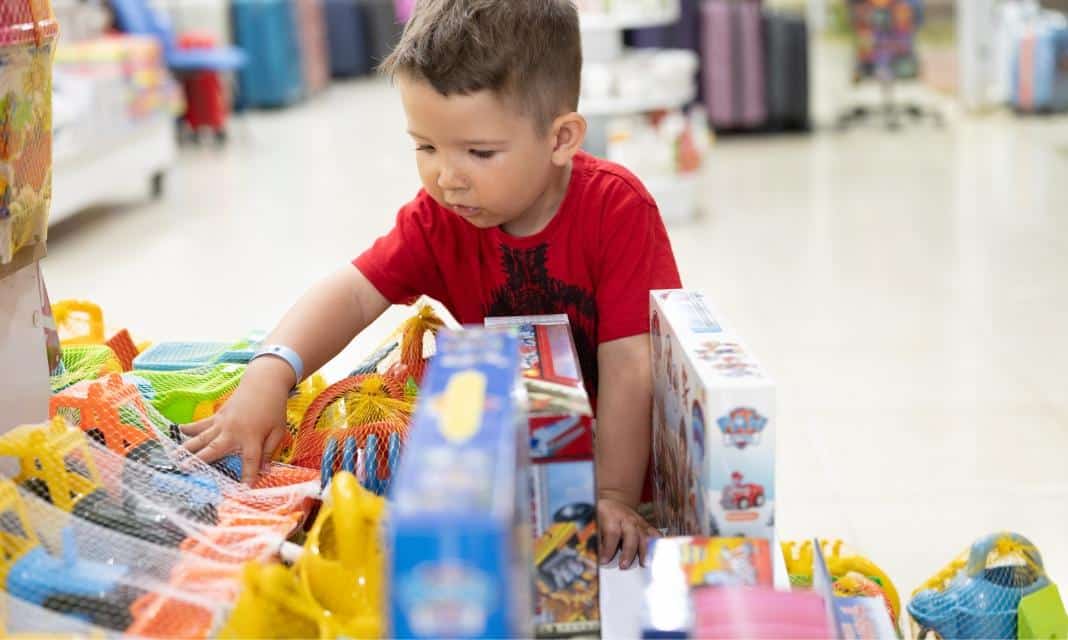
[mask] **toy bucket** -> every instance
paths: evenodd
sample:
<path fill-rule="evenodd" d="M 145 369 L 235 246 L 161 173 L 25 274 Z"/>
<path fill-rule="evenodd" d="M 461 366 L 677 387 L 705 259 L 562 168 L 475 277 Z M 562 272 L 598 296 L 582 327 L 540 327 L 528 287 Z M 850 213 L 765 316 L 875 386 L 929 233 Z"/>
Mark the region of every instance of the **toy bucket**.
<path fill-rule="evenodd" d="M 52 115 L 51 67 L 58 27 L 49 0 L 4 0 L 0 5 L 0 274 L 44 256 L 48 214 L 51 197 L 52 159 L 51 155 Z"/>

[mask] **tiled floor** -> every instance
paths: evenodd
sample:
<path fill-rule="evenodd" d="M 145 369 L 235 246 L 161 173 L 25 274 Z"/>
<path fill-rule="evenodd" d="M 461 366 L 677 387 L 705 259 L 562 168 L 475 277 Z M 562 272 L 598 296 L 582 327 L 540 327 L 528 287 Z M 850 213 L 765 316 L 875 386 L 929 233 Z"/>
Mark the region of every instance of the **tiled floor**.
<path fill-rule="evenodd" d="M 1068 154 L 1068 119 L 1020 121 L 1007 115 L 960 120 L 945 130 L 915 129 L 893 136 L 874 129 L 839 135 L 724 140 L 715 150 L 704 191 L 705 211 L 700 220 L 670 230 L 686 284 L 706 291 L 743 331 L 778 380 L 780 395 L 778 523 L 785 538 L 818 535 L 842 537 L 872 555 L 907 592 L 981 534 L 1005 527 L 1030 535 L 1043 551 L 1054 578 L 1068 583 L 1068 235 Z M 102 303 L 111 321 L 152 339 L 228 337 L 271 325 L 311 280 L 349 259 L 390 226 L 396 208 L 418 187 L 396 95 L 383 82 L 363 81 L 336 87 L 297 110 L 249 116 L 226 148 L 184 151 L 162 201 L 93 213 L 53 231 L 45 270 L 53 298 L 86 297 Z M 329 370 L 338 376 L 377 340 L 369 336 L 352 347 Z"/>

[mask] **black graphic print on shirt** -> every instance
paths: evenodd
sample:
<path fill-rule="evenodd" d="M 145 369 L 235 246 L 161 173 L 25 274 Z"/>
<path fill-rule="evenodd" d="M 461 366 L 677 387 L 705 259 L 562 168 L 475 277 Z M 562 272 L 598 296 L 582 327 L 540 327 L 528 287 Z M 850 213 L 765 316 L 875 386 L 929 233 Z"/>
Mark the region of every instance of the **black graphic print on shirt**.
<path fill-rule="evenodd" d="M 596 331 L 598 317 L 596 303 L 592 293 L 582 288 L 552 277 L 547 268 L 547 244 L 542 244 L 529 249 L 517 249 L 501 245 L 502 268 L 506 276 L 504 285 L 491 292 L 491 300 L 485 315 L 489 317 L 531 315 L 568 314 L 587 390 L 592 398 L 596 397 L 597 384 Z"/>

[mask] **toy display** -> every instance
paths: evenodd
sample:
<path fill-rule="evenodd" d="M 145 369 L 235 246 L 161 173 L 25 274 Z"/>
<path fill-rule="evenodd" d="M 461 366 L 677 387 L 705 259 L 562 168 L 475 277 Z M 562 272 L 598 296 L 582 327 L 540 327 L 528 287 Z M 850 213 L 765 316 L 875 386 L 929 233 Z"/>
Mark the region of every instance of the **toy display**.
<path fill-rule="evenodd" d="M 649 557 L 643 576 L 645 584 L 642 603 L 642 637 L 689 637 L 696 624 L 696 616 L 691 597 L 696 591 L 709 587 L 769 587 L 773 584 L 770 549 L 767 541 L 761 539 L 680 537 L 653 540 L 650 544 Z"/>
<path fill-rule="evenodd" d="M 241 483 L 241 458 L 235 454 L 209 465 L 185 450 L 180 425 L 215 414 L 237 386 L 259 335 L 240 341 L 135 343 L 126 329 L 108 336 L 98 305 L 66 300 L 55 313 L 63 351 L 51 381 L 50 423 L 15 427 L 0 436 L 0 555 L 0 630 L 8 637 L 276 638 L 493 637 L 561 636 L 599 632 L 601 622 L 593 415 L 566 315 L 487 319 L 485 329 L 439 331 L 452 323 L 424 305 L 349 375 L 332 385 L 318 372 L 296 386 L 285 407 L 289 433 L 251 486 Z M 780 545 L 794 591 L 773 591 L 775 387 L 727 322 L 697 292 L 660 291 L 652 293 L 651 332 L 654 372 L 654 477 L 657 517 L 669 532 L 723 532 L 733 537 L 673 537 L 651 541 L 638 614 L 643 638 L 899 638 L 900 595 L 884 571 L 839 541 L 814 540 Z M 1033 544 L 1015 533 L 986 536 L 915 591 L 907 608 L 918 638 L 1068 638 L 1068 613 Z"/>
<path fill-rule="evenodd" d="M 161 473 L 134 461 L 121 458 L 87 438 L 80 430 L 68 427 L 60 418 L 49 424 L 19 426 L 0 437 L 0 456 L 9 456 L 19 460 L 19 473 L 13 480 L 63 511 L 98 525 L 156 544 L 231 562 L 272 555 L 302 520 L 303 514 L 298 512 L 276 513 L 258 510 L 230 496 L 221 495 L 214 476 L 198 473 L 181 475 Z"/>
<path fill-rule="evenodd" d="M 152 389 L 150 402 L 166 417 L 177 424 L 187 424 L 213 415 L 236 389 L 245 370 L 245 365 L 223 363 L 204 368 L 174 371 L 133 370 L 134 375 L 148 382 Z"/>
<path fill-rule="evenodd" d="M 739 535 L 772 539 L 774 530 L 775 432 L 775 385 L 734 332 L 713 312 L 702 294 L 683 290 L 652 292 L 651 327 L 654 379 L 653 472 L 658 523 L 672 535 L 700 534 Z"/>
<path fill-rule="evenodd" d="M 234 343 L 220 342 L 167 342 L 153 345 L 135 358 L 133 362 L 133 368 L 140 370 L 169 371 L 177 371 L 207 367 L 220 363 L 230 363 L 247 364 L 255 352 L 259 344 L 259 339 L 251 338 Z"/>
<path fill-rule="evenodd" d="M 0 66 L 5 70 L 0 76 L 0 137 L 3 141 L 0 151 L 0 275 L 43 257 L 51 192 L 52 174 L 51 138 L 52 132 L 51 67 L 58 27 L 49 2 L 37 0 L 12 0 L 4 3 L 4 11 L 0 13 Z"/>
<path fill-rule="evenodd" d="M 870 560 L 850 549 L 840 540 L 819 540 L 819 554 L 825 564 L 835 588 L 841 595 L 875 595 L 871 588 L 879 588 L 889 610 L 891 619 L 896 623 L 900 614 L 900 599 L 896 588 L 887 574 Z M 795 587 L 812 587 L 816 557 L 816 546 L 811 540 L 800 542 L 784 542 L 781 546 L 791 584 Z"/>
<path fill-rule="evenodd" d="M 527 468 L 527 446 L 517 435 L 527 422 L 523 406 L 515 400 L 521 381 L 517 339 L 506 333 L 471 329 L 464 332 L 441 332 L 438 352 L 428 372 L 405 453 L 394 481 L 388 539 L 392 554 L 389 565 L 389 582 L 392 588 L 391 635 L 398 637 L 529 637 L 530 576 Z"/>
<path fill-rule="evenodd" d="M 372 373 L 350 377 L 326 389 L 309 406 L 295 436 L 286 437 L 281 446 L 293 464 L 304 467 L 321 469 L 324 486 L 334 472 L 342 469 L 355 473 L 356 449 L 364 451 L 365 471 L 361 478 L 369 490 L 381 495 L 388 487 L 408 431 L 415 400 L 411 387 L 394 373 L 380 374 Z"/>
<path fill-rule="evenodd" d="M 305 396 L 293 405 L 288 417 L 290 429 L 275 458 L 303 467 L 319 469 L 324 487 L 335 472 L 343 470 L 356 474 L 367 489 L 381 496 L 388 491 L 405 443 L 418 392 L 418 382 L 423 376 L 429 355 L 435 348 L 435 335 L 446 323 L 429 305 L 423 304 L 413 316 L 387 338 L 386 342 L 348 377 L 322 390 L 312 400 L 309 388 L 297 394 Z M 356 469 L 361 451 L 364 463 L 362 469 Z M 301 409 L 303 414 L 299 421 L 295 419 L 295 412 Z"/>
<path fill-rule="evenodd" d="M 884 590 L 872 579 L 856 571 L 847 571 L 841 576 L 833 577 L 824 553 L 825 547 L 834 551 L 834 545 L 826 545 L 816 540 L 805 549 L 812 551 L 811 575 L 811 586 L 816 593 L 821 596 L 827 608 L 828 618 L 836 630 L 838 638 L 870 638 L 874 640 L 896 640 L 900 637 L 896 625 L 896 615 Z"/>
<path fill-rule="evenodd" d="M 999 532 L 983 537 L 918 588 L 906 607 L 917 630 L 916 637 L 922 640 L 932 631 L 942 638 L 994 638 L 1009 639 L 1018 637 L 1018 610 L 1023 598 L 1050 586 L 1039 551 L 1027 538 L 1015 533 Z"/>
<path fill-rule="evenodd" d="M 229 499 L 258 511 L 283 514 L 304 514 L 304 495 L 311 489 L 300 485 L 311 483 L 317 475 L 314 471 L 275 463 L 264 468 L 251 488 L 238 484 L 241 476 L 241 459 L 235 455 L 228 456 L 210 466 L 179 447 L 171 435 L 174 424 L 160 424 L 160 418 L 149 409 L 152 405 L 144 402 L 136 387 L 114 373 L 96 382 L 86 381 L 54 396 L 51 401 L 52 417 L 60 416 L 83 431 L 92 439 L 118 456 L 140 464 L 126 466 L 126 480 L 137 481 L 133 476 L 137 471 L 160 473 L 173 480 L 184 477 L 196 485 L 212 488 L 211 500 L 213 504 Z M 292 487 L 290 491 L 264 492 L 269 487 Z"/>
<path fill-rule="evenodd" d="M 135 343 L 127 329 L 118 330 L 110 338 L 106 338 L 103 312 L 99 306 L 91 302 L 83 300 L 63 300 L 52 304 L 53 315 L 63 347 L 74 345 L 107 345 L 119 361 L 123 371 L 130 371 L 133 367 L 133 362 L 140 352 L 149 347 L 149 343 Z"/>
<path fill-rule="evenodd" d="M 278 565 L 248 564 L 245 569 L 245 588 L 220 636 L 231 638 L 331 638 L 341 636 L 356 638 L 383 638 L 385 629 L 384 554 L 380 544 L 379 531 L 385 510 L 385 501 L 361 488 L 355 476 L 341 471 L 332 479 L 326 502 L 309 534 L 302 553 L 291 570 Z"/>
<path fill-rule="evenodd" d="M 592 413 L 567 315 L 543 316 L 487 318 L 484 324 L 491 328 L 511 327 L 517 330 L 521 368 L 527 392 L 530 442 L 533 531 L 534 535 L 535 601 L 534 622 L 538 634 L 568 634 L 597 631 L 599 627 L 599 570 Z"/>
<path fill-rule="evenodd" d="M 79 572 L 99 565 L 120 571 L 113 576 L 114 587 L 102 600 L 113 608 L 100 608 L 97 602 L 88 603 L 83 609 L 94 624 L 144 637 L 205 637 L 214 625 L 224 603 L 233 601 L 237 594 L 240 565 L 220 563 L 157 546 L 67 515 L 30 493 L 18 489 L 26 518 L 17 528 L 10 518 L 0 522 L 0 530 L 17 536 L 19 529 L 36 532 L 43 552 L 63 561 L 52 566 L 62 569 L 70 579 L 76 579 Z M 42 606 L 70 614 L 67 599 L 51 596 L 44 599 Z M 164 606 L 150 606 L 152 601 L 158 601 Z M 29 601 L 40 601 L 41 593 Z M 26 596 L 9 589 L 13 595 Z"/>
<path fill-rule="evenodd" d="M 111 348 L 105 345 L 75 345 L 62 348 L 59 370 L 52 374 L 50 384 L 54 393 L 59 392 L 79 382 L 95 379 L 111 373 L 121 373 L 123 370 L 121 362 Z"/>

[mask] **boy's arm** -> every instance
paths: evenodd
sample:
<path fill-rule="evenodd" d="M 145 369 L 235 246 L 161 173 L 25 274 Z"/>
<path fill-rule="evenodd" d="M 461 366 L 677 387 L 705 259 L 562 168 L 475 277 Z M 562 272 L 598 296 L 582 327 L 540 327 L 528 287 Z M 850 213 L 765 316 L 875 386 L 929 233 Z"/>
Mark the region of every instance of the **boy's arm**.
<path fill-rule="evenodd" d="M 598 492 L 598 515 L 601 528 L 601 553 L 603 562 L 610 561 L 615 554 L 617 547 L 621 547 L 620 566 L 628 569 L 636 553 L 644 565 L 648 538 L 656 536 L 656 531 L 636 511 L 641 495 L 650 448 L 652 389 L 649 336 L 644 334 L 600 344 L 598 351 L 598 368 L 599 372 L 596 453 Z"/>
<path fill-rule="evenodd" d="M 309 374 L 318 370 L 340 352 L 364 329 L 388 308 L 389 303 L 359 270 L 351 265 L 345 265 L 312 287 L 285 315 L 277 327 L 265 340 L 265 344 L 281 344 L 293 349 L 302 357 L 305 372 Z M 296 382 L 289 366 L 284 368 L 289 372 L 280 382 L 288 385 L 287 392 Z M 253 366 L 265 360 L 282 362 L 274 358 L 262 358 L 254 361 Z"/>
<path fill-rule="evenodd" d="M 262 357 L 251 362 L 234 394 L 213 417 L 181 428 L 191 438 L 184 446 L 207 461 L 211 461 L 240 450 L 243 466 L 243 480 L 250 483 L 285 435 L 285 409 L 290 389 L 299 381 L 288 363 L 275 357 Z M 300 355 L 307 373 L 316 371 L 337 354 L 388 307 L 389 303 L 357 268 L 347 265 L 315 285 L 290 309 L 264 343 L 289 346 Z"/>

